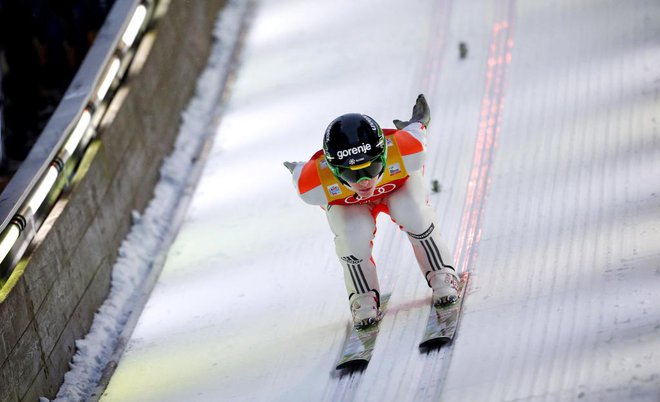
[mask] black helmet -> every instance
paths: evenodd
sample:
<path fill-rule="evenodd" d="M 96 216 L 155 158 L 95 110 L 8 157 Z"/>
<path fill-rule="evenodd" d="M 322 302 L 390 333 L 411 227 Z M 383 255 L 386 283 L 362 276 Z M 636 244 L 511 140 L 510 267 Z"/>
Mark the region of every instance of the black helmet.
<path fill-rule="evenodd" d="M 386 162 L 386 143 L 382 130 L 375 120 L 366 115 L 355 113 L 341 115 L 331 122 L 326 130 L 323 143 L 323 151 L 327 162 L 334 175 L 343 181 L 355 183 L 365 178 L 372 179 L 383 173 Z"/>

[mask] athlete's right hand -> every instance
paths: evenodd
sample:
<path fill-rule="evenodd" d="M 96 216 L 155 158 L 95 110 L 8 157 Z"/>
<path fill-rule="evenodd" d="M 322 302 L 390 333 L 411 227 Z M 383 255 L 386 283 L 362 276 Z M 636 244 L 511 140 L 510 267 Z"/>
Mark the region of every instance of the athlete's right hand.
<path fill-rule="evenodd" d="M 305 163 L 303 162 L 292 162 L 286 161 L 282 163 L 284 164 L 284 166 L 291 172 L 289 173 L 293 173 L 293 171 L 296 167 L 297 165 Z"/>

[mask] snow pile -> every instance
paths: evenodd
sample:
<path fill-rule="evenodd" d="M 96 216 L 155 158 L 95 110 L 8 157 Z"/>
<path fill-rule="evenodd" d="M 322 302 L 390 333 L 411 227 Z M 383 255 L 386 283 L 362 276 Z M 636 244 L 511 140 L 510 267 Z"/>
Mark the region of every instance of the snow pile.
<path fill-rule="evenodd" d="M 230 0 L 220 14 L 214 28 L 214 43 L 207 67 L 198 80 L 195 95 L 185 111 L 173 153 L 166 158 L 160 171 L 161 178 L 154 191 L 154 195 L 143 215 L 133 211 L 134 224 L 120 247 L 118 258 L 113 268 L 110 294 L 96 314 L 90 331 L 84 339 L 76 341 L 77 351 L 73 358 L 70 371 L 66 373 L 64 382 L 57 395 L 57 401 L 87 400 L 98 383 L 117 346 L 118 339 L 140 294 L 141 289 L 153 266 L 153 262 L 169 245 L 167 239 L 171 237 L 172 223 L 182 193 L 189 181 L 189 175 L 201 147 L 209 133 L 209 127 L 219 100 L 245 15 L 247 11 L 247 0 Z M 41 398 L 42 402 L 48 398 Z"/>

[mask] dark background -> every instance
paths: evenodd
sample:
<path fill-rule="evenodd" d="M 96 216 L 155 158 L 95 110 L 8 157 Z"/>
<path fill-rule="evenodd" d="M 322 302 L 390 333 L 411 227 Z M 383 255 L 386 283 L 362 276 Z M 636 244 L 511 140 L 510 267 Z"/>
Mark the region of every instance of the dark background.
<path fill-rule="evenodd" d="M 2 114 L 0 130 L 2 140 L 0 156 L 0 189 L 6 184 L 28 154 L 66 90 L 113 4 L 115 0 L 0 0 L 0 110 Z"/>

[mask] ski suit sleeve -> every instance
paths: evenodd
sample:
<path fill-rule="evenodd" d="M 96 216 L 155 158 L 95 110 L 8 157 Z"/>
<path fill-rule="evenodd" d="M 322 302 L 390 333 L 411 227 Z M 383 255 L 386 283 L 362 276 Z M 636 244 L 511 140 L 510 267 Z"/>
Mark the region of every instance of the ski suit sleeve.
<path fill-rule="evenodd" d="M 396 135 L 397 143 L 400 149 L 408 173 L 422 170 L 426 159 L 426 128 L 422 123 L 414 122 L 407 125 L 401 130 L 397 131 Z"/>
<path fill-rule="evenodd" d="M 322 187 L 320 179 L 317 172 L 315 159 L 313 157 L 311 160 L 305 163 L 301 162 L 297 163 L 291 173 L 294 186 L 302 200 L 311 205 L 319 205 L 323 206 L 327 204 L 327 199 Z"/>

